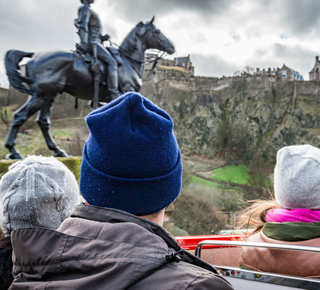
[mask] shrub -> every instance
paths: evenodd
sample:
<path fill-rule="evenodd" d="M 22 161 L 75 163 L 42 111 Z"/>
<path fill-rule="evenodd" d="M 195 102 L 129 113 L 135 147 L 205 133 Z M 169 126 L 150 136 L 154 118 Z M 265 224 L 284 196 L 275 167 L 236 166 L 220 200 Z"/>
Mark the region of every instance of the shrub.
<path fill-rule="evenodd" d="M 174 202 L 175 209 L 172 215 L 172 219 L 177 227 L 186 231 L 191 235 L 198 235 L 218 233 L 222 229 L 226 226 L 227 222 L 227 216 L 221 212 L 221 211 L 205 200 L 201 198 L 188 193 L 181 193 L 180 197 Z"/>
<path fill-rule="evenodd" d="M 226 159 L 232 161 L 233 164 L 234 161 L 246 164 L 250 163 L 254 150 L 253 138 L 250 134 L 248 129 L 243 126 L 239 125 L 233 125 L 226 121 L 220 124 L 218 128 L 216 136 L 213 140 L 211 144 L 216 150 L 222 156 Z"/>

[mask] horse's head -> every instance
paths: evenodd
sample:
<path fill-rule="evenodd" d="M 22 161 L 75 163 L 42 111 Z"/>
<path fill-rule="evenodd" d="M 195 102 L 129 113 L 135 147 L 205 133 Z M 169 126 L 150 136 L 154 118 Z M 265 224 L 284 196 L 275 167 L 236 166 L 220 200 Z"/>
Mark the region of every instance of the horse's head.
<path fill-rule="evenodd" d="M 175 50 L 173 44 L 153 25 L 154 16 L 151 21 L 144 23 L 140 22 L 135 26 L 127 36 L 121 45 L 119 49 L 125 57 L 136 62 L 141 64 L 144 63 L 145 51 L 147 49 L 157 49 L 170 54 L 173 54 Z"/>
<path fill-rule="evenodd" d="M 152 20 L 144 24 L 141 22 L 137 25 L 140 26 L 140 34 L 144 40 L 146 45 L 146 49 L 157 49 L 166 52 L 170 54 L 173 54 L 175 50 L 173 45 L 160 31 L 160 30 L 155 27 L 153 23 L 155 17 L 153 16 Z"/>

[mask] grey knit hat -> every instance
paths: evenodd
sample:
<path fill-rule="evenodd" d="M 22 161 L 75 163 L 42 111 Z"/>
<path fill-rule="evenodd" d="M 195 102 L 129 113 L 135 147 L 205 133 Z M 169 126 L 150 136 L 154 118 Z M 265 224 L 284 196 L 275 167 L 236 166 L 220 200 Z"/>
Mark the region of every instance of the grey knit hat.
<path fill-rule="evenodd" d="M 296 145 L 284 147 L 278 151 L 276 166 L 274 172 L 274 183 L 275 199 L 280 206 L 288 209 L 297 208 L 320 209 L 320 151 L 318 148 L 308 145 Z"/>
<path fill-rule="evenodd" d="M 71 213 L 73 209 L 79 202 L 79 190 L 77 182 L 74 175 L 64 164 L 53 157 L 30 156 L 24 160 L 16 162 L 9 167 L 9 171 L 4 175 L 0 181 L 0 225 L 5 235 L 9 235 L 12 230 L 24 227 L 41 227 L 56 230 L 60 225 Z"/>

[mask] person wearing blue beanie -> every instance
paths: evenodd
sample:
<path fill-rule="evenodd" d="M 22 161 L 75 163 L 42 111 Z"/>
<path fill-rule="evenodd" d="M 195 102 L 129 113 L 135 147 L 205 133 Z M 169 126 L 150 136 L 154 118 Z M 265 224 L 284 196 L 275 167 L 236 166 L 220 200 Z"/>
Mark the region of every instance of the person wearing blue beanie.
<path fill-rule="evenodd" d="M 182 157 L 173 130 L 173 122 L 168 114 L 138 93 L 130 92 L 89 114 L 86 119 L 90 133 L 84 147 L 80 172 L 80 191 L 87 204 L 77 205 L 70 218 L 65 220 L 56 232 L 37 228 L 32 235 L 22 229 L 15 231 L 12 235 L 15 251 L 13 273 L 15 279 L 10 289 L 24 289 L 44 288 L 49 284 L 52 289 L 129 289 L 133 290 L 160 289 L 221 289 L 229 290 L 234 288 L 213 267 L 181 248 L 174 237 L 162 227 L 165 208 L 177 198 L 181 189 L 182 177 Z"/>
<path fill-rule="evenodd" d="M 182 163 L 180 151 L 173 130 L 173 122 L 167 113 L 139 94 L 135 93 L 128 93 L 115 101 L 89 114 L 86 119 L 90 134 L 84 147 L 80 178 L 80 192 L 89 204 L 98 206 L 119 209 L 140 216 L 157 212 L 165 208 L 177 198 L 181 190 L 182 178 Z"/>

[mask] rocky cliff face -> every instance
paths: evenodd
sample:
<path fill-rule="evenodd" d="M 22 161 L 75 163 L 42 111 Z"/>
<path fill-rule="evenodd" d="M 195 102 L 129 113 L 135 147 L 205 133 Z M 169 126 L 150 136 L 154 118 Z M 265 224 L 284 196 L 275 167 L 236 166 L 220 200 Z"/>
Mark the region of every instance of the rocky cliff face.
<path fill-rule="evenodd" d="M 210 82 L 210 78 L 206 80 L 206 87 L 200 79 L 187 80 L 182 77 L 167 77 L 162 79 L 156 75 L 152 80 L 144 84 L 142 93 L 169 113 L 175 122 L 175 132 L 180 146 L 183 152 L 188 153 L 204 154 L 211 157 L 219 153 L 224 145 L 229 146 L 228 150 L 240 150 L 244 145 L 251 150 L 259 150 L 271 160 L 275 160 L 277 150 L 286 145 L 301 144 L 309 144 L 320 147 L 320 82 L 314 81 L 290 81 L 272 82 L 270 78 L 264 77 L 230 78 L 221 85 L 215 79 Z"/>

